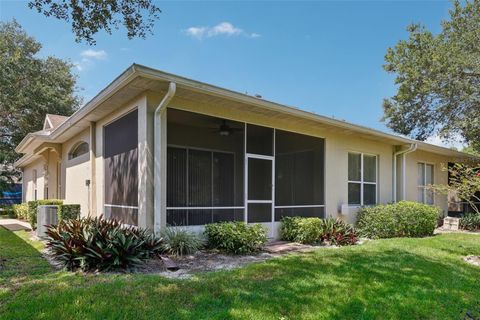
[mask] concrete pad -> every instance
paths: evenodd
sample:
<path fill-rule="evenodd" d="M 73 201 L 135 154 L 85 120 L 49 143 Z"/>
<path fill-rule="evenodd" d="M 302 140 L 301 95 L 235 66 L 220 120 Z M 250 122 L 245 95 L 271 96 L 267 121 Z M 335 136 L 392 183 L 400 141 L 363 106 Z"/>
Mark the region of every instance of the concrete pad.
<path fill-rule="evenodd" d="M 28 222 L 21 221 L 17 219 L 0 219 L 0 225 L 8 230 L 13 231 L 18 231 L 23 230 L 28 231 L 33 230 Z"/>
<path fill-rule="evenodd" d="M 264 251 L 274 254 L 289 252 L 299 251 L 311 248 L 311 246 L 298 243 L 283 241 L 274 241 L 269 243 L 264 247 Z"/>

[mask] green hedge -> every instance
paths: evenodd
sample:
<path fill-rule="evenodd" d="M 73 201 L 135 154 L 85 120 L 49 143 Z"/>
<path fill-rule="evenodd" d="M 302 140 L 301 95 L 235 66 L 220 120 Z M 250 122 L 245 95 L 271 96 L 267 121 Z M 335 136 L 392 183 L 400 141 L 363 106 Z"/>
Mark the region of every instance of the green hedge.
<path fill-rule="evenodd" d="M 16 217 L 23 220 L 27 220 L 28 218 L 28 205 L 27 203 L 24 203 L 20 204 L 16 204 L 12 206 L 13 211 Z"/>
<path fill-rule="evenodd" d="M 362 235 L 371 238 L 413 237 L 420 237 L 432 235 L 437 225 L 438 219 L 441 214 L 441 209 L 428 205 L 415 202 L 402 201 L 397 203 L 370 207 L 366 207 L 361 209 L 357 217 L 357 228 Z"/>
<path fill-rule="evenodd" d="M 314 244 L 327 243 L 337 245 L 354 245 L 358 240 L 357 232 L 353 226 L 341 220 L 332 218 L 324 219 L 313 217 L 308 218 L 302 217 L 285 217 L 282 219 L 281 232 L 281 236 L 282 240 L 291 241 L 307 244 Z"/>
<path fill-rule="evenodd" d="M 15 218 L 16 216 L 16 215 L 12 207 L 12 205 L 1 205 L 0 208 L 1 209 L 0 212 L 2 215 L 5 215 L 9 217 L 10 218 Z"/>
<path fill-rule="evenodd" d="M 248 225 L 243 222 L 223 222 L 210 224 L 205 226 L 205 235 L 207 239 L 208 245 L 210 248 L 214 248 L 234 254 L 245 254 L 259 251 L 267 241 L 266 230 L 261 224 Z"/>
<path fill-rule="evenodd" d="M 79 204 L 62 204 L 58 206 L 58 220 L 61 221 L 71 219 L 80 219 L 81 207 Z"/>
<path fill-rule="evenodd" d="M 41 200 L 29 201 L 27 202 L 28 206 L 28 222 L 32 225 L 32 229 L 36 229 L 37 215 L 37 207 L 40 205 L 55 205 L 59 206 L 63 204 L 63 200 L 51 199 L 47 199 L 45 200 Z"/>

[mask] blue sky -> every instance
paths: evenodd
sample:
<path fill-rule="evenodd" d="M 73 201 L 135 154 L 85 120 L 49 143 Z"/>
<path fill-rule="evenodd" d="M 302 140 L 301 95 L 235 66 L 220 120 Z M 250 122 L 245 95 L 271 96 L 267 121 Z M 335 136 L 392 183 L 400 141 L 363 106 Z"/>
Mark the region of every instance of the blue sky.
<path fill-rule="evenodd" d="M 69 60 L 76 65 L 75 71 L 78 76 L 79 93 L 87 101 L 97 93 L 133 62 L 249 94 L 259 94 L 267 99 L 385 131 L 389 131 L 380 120 L 382 113 L 382 99 L 395 93 L 393 78 L 382 69 L 384 55 L 388 47 L 407 37 L 406 26 L 411 23 L 420 22 L 436 33 L 440 30 L 440 20 L 448 18 L 449 1 L 417 2 L 413 1 L 331 2 L 310 1 L 306 2 L 157 2 L 162 12 L 152 35 L 144 39 L 127 40 L 125 30 L 114 31 L 113 35 L 101 34 L 96 37 L 97 46 L 76 43 L 68 23 L 45 17 L 29 9 L 26 1 L 12 1 L 0 0 L 0 20 L 5 21 L 15 18 L 29 33 L 44 45 L 40 55 L 52 55 Z"/>

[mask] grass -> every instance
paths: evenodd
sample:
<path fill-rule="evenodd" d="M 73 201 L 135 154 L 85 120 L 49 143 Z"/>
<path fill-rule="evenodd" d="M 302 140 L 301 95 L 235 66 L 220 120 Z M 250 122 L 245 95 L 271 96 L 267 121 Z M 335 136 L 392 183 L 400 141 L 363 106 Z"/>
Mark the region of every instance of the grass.
<path fill-rule="evenodd" d="M 170 280 L 154 275 L 105 275 L 83 274 L 54 271 L 39 257 L 38 250 L 42 246 L 28 240 L 25 232 L 12 233 L 0 228 L 0 256 L 8 260 L 0 272 L 0 319 L 76 319 L 463 319 L 467 313 L 480 319 L 480 269 L 462 261 L 464 255 L 475 254 L 480 255 L 480 235 L 447 234 L 421 239 L 394 239 L 370 241 L 363 245 L 336 249 L 323 248 L 309 253 L 291 255 L 231 271 L 200 274 L 189 280 Z"/>

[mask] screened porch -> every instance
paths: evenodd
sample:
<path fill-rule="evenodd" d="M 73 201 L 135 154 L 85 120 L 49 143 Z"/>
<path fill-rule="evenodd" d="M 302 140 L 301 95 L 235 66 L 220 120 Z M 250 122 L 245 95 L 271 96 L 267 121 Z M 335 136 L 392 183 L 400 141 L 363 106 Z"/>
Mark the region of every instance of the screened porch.
<path fill-rule="evenodd" d="M 324 140 L 320 138 L 224 119 L 168 108 L 167 116 L 167 224 L 174 226 L 198 226 L 221 221 L 244 221 L 250 223 L 276 223 L 286 216 L 325 217 L 324 204 Z"/>

